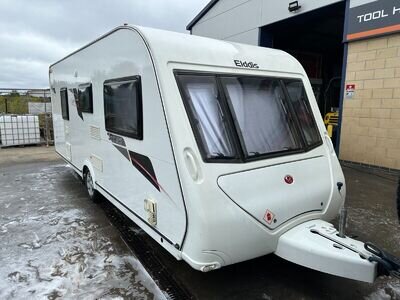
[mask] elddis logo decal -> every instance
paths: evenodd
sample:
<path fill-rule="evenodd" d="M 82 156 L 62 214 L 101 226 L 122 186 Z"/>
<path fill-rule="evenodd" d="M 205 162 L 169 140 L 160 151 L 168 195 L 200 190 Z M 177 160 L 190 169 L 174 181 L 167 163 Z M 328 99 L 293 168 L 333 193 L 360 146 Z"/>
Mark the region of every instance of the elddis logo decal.
<path fill-rule="evenodd" d="M 250 62 L 238 60 L 234 60 L 235 65 L 238 67 L 248 68 L 255 69 L 259 69 L 259 65 L 253 62 Z"/>

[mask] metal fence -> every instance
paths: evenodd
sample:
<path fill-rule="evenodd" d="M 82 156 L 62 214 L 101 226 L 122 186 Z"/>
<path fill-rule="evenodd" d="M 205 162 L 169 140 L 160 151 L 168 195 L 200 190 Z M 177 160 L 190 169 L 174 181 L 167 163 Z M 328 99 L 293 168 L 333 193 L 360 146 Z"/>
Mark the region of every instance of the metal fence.
<path fill-rule="evenodd" d="M 50 145 L 54 143 L 53 123 L 52 121 L 51 106 L 50 89 L 30 89 L 8 88 L 0 88 L 0 116 L 9 115 L 29 115 L 38 116 L 40 135 L 40 143 Z"/>

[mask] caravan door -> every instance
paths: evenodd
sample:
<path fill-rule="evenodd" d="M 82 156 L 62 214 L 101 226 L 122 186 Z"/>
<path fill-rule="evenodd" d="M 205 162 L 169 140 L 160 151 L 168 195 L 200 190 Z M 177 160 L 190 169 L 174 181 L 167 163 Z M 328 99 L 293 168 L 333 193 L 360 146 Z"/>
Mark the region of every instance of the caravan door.
<path fill-rule="evenodd" d="M 60 90 L 61 106 L 61 116 L 63 120 L 61 120 L 63 124 L 63 130 L 59 131 L 58 130 L 58 135 L 64 135 L 64 142 L 62 138 L 60 140 L 65 143 L 64 154 L 66 159 L 67 159 L 72 162 L 71 140 L 71 132 L 69 106 L 68 93 L 68 89 L 66 88 L 61 88 Z"/>

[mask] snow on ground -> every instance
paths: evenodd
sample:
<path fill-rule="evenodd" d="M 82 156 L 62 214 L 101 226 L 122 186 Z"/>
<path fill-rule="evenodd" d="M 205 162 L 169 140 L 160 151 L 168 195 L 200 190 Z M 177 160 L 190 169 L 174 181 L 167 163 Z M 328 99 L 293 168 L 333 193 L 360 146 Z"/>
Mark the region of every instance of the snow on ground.
<path fill-rule="evenodd" d="M 0 299 L 119 299 L 124 298 L 147 299 L 164 299 L 163 294 L 120 238 L 116 229 L 111 226 L 101 209 L 87 199 L 83 189 L 71 174 L 71 170 L 62 165 L 58 165 L 45 168 L 33 167 L 24 170 L 7 172 L 7 169 L 0 170 Z"/>
<path fill-rule="evenodd" d="M 400 252 L 400 228 L 397 219 L 393 218 L 393 212 L 389 210 L 380 203 L 374 203 L 372 207 L 367 208 L 348 208 L 349 219 L 347 225 L 354 231 L 362 233 L 366 236 L 371 236 L 375 238 L 374 243 L 385 249 L 395 249 L 396 252 L 391 253 L 398 256 Z M 373 285 L 375 291 L 365 298 L 368 300 L 383 300 L 400 299 L 400 279 L 392 277 L 385 277 L 387 276 L 377 279 Z M 364 237 L 361 237 L 360 240 L 368 240 Z M 366 220 L 368 220 L 368 226 L 366 226 Z"/>
<path fill-rule="evenodd" d="M 380 287 L 374 292 L 365 299 L 369 300 L 385 300 L 400 299 L 400 280 L 392 278 L 390 278 L 390 280 Z"/>

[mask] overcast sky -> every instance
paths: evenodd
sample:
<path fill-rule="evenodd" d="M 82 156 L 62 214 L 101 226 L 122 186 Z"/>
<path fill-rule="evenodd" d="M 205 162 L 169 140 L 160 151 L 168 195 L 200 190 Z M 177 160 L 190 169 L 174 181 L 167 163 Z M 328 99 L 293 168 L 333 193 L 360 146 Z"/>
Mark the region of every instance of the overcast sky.
<path fill-rule="evenodd" d="M 186 32 L 185 27 L 196 14 L 207 4 L 210 0 L 0 0 L 0 88 L 39 88 L 48 87 L 48 69 L 49 65 L 115 27 L 127 23 L 158 28 L 175 31 Z"/>

